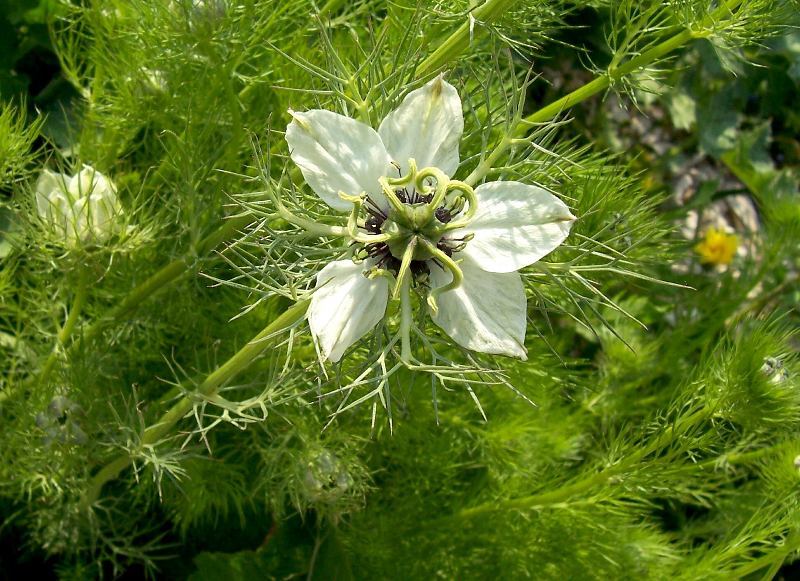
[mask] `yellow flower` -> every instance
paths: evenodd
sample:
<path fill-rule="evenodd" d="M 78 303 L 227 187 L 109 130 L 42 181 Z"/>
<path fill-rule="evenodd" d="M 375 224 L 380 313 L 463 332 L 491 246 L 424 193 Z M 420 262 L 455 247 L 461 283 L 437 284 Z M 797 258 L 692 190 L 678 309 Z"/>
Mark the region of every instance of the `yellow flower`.
<path fill-rule="evenodd" d="M 694 249 L 700 256 L 701 262 L 706 264 L 721 265 L 725 265 L 730 264 L 736 252 L 738 245 L 738 240 L 737 236 L 712 227 L 706 231 L 704 240 L 697 244 Z"/>

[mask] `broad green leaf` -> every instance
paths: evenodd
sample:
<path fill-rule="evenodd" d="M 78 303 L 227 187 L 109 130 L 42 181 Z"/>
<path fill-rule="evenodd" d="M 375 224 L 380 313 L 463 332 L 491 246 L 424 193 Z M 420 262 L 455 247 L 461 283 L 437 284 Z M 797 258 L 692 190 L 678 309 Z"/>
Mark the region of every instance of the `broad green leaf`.
<path fill-rule="evenodd" d="M 669 95 L 667 102 L 671 117 L 675 128 L 684 130 L 688 130 L 696 123 L 697 117 L 697 104 L 695 99 L 686 92 L 681 89 L 677 89 Z"/>

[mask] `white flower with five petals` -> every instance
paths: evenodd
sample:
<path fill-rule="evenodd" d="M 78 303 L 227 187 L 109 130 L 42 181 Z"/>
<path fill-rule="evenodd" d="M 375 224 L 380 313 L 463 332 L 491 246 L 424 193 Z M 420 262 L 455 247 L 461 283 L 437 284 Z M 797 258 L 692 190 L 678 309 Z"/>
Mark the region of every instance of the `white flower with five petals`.
<path fill-rule="evenodd" d="M 121 209 L 116 193 L 116 187 L 108 178 L 90 166 L 86 166 L 74 176 L 44 170 L 36 183 L 36 201 L 38 214 L 54 235 L 70 247 L 76 247 L 83 244 L 104 242 L 119 231 L 119 217 Z"/>
<path fill-rule="evenodd" d="M 332 261 L 318 273 L 308 312 L 309 326 L 323 356 L 334 362 L 355 342 L 376 326 L 384 318 L 390 294 L 401 294 L 404 358 L 408 358 L 408 328 L 411 323 L 409 292 L 412 284 L 427 294 L 432 320 L 458 344 L 473 351 L 526 358 L 524 343 L 527 321 L 526 293 L 518 270 L 534 263 L 558 247 L 568 235 L 575 218 L 563 202 L 539 187 L 513 181 L 488 182 L 473 188 L 452 178 L 459 165 L 459 144 L 464 128 L 461 101 L 455 88 L 440 77 L 409 93 L 398 107 L 383 120 L 378 131 L 357 120 L 326 110 L 295 111 L 286 132 L 291 157 L 314 192 L 334 210 L 349 212 L 348 231 L 354 241 L 362 245 L 351 260 Z"/>

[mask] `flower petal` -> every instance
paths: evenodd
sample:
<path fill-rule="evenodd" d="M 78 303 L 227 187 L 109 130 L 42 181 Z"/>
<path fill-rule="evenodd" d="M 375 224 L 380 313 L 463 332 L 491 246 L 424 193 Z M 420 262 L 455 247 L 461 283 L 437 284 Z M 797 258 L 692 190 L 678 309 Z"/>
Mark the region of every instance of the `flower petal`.
<path fill-rule="evenodd" d="M 388 281 L 384 276 L 370 279 L 364 276 L 366 264 L 356 264 L 349 260 L 331 262 L 317 274 L 316 290 L 312 296 L 308 314 L 309 325 L 323 355 L 331 361 L 339 361 L 344 353 L 350 346 L 373 328 L 384 316 L 388 299 Z"/>
<path fill-rule="evenodd" d="M 512 272 L 536 262 L 559 246 L 567 237 L 575 218 L 563 202 L 541 188 L 513 181 L 485 183 L 475 189 L 475 193 L 478 203 L 478 210 L 473 220 L 465 229 L 457 231 L 459 235 L 474 234 L 474 239 L 467 243 L 464 253 L 474 259 L 481 268 L 490 272 Z"/>
<path fill-rule="evenodd" d="M 79 242 L 87 242 L 93 238 L 91 209 L 89 203 L 90 197 L 80 197 L 72 204 L 70 221 L 68 227 L 67 238 L 71 243 L 76 244 Z"/>
<path fill-rule="evenodd" d="M 68 185 L 68 192 L 74 201 L 91 194 L 95 184 L 95 170 L 89 166 L 85 166 L 82 170 L 71 178 Z"/>
<path fill-rule="evenodd" d="M 527 303 L 522 281 L 519 273 L 491 273 L 481 269 L 471 257 L 456 254 L 455 259 L 464 258 L 460 265 L 464 278 L 460 288 L 445 292 L 438 297 L 438 313 L 432 316 L 433 321 L 461 346 L 474 351 L 517 357 L 523 360 L 527 359 L 524 344 L 527 321 Z M 430 262 L 430 279 L 434 287 L 444 286 L 452 280 L 451 273 Z"/>
<path fill-rule="evenodd" d="M 352 203 L 342 200 L 338 195 L 340 191 L 350 195 L 359 195 L 363 190 L 386 207 L 378 180 L 387 173 L 390 165 L 390 158 L 377 132 L 366 124 L 336 113 L 324 110 L 312 110 L 305 112 L 292 112 L 293 119 L 287 127 L 286 136 L 291 158 L 299 167 L 307 183 L 321 199 L 334 209 L 340 211 L 350 211 Z"/>
<path fill-rule="evenodd" d="M 39 209 L 40 216 L 49 226 L 51 230 L 57 237 L 62 238 L 69 239 L 70 230 L 74 230 L 73 219 L 73 215 L 71 203 L 65 191 L 62 188 L 58 187 L 51 191 L 47 197 L 38 198 L 37 193 L 37 203 L 40 204 Z"/>
<path fill-rule="evenodd" d="M 52 207 L 51 195 L 55 192 L 66 192 L 67 186 L 70 180 L 69 175 L 53 172 L 45 168 L 37 180 L 35 188 L 36 195 L 37 211 L 40 217 L 45 217 L 52 211 Z"/>
<path fill-rule="evenodd" d="M 456 89 L 439 76 L 420 88 L 409 93 L 397 109 L 388 114 L 379 127 L 379 134 L 393 160 L 400 165 L 403 174 L 408 172 L 408 158 L 414 158 L 418 168 L 436 166 L 451 178 L 459 166 L 459 144 L 464 128 L 461 100 Z"/>
<path fill-rule="evenodd" d="M 86 197 L 93 193 L 97 193 L 103 195 L 116 195 L 116 188 L 112 182 L 104 175 L 90 166 L 84 166 L 84 168 L 70 179 L 68 185 L 68 192 L 74 201 L 84 197 Z"/>
<path fill-rule="evenodd" d="M 102 243 L 115 234 L 118 229 L 117 218 L 121 210 L 115 194 L 109 190 L 101 194 L 99 184 L 93 193 L 77 200 L 73 206 L 77 235 L 84 242 L 91 240 Z"/>

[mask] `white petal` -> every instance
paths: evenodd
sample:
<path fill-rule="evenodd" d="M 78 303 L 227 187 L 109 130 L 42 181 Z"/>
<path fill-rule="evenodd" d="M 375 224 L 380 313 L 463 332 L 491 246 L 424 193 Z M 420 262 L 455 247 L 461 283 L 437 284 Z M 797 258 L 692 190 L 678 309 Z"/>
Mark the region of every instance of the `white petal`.
<path fill-rule="evenodd" d="M 73 200 L 88 196 L 93 193 L 97 193 L 103 195 L 116 195 L 116 188 L 112 182 L 104 175 L 90 166 L 86 165 L 79 173 L 74 175 L 69 181 L 68 186 L 68 192 Z"/>
<path fill-rule="evenodd" d="M 53 192 L 66 192 L 70 177 L 64 174 L 57 173 L 46 169 L 43 170 L 38 179 L 35 187 L 37 207 L 38 214 L 42 217 L 46 217 L 51 210 L 51 204 L 50 197 Z"/>
<path fill-rule="evenodd" d="M 69 232 L 72 227 L 73 214 L 70 201 L 64 189 L 58 187 L 50 192 L 48 196 L 39 198 L 37 193 L 37 203 L 40 203 L 39 214 L 50 227 L 53 233 L 57 236 L 63 238 L 69 238 Z"/>
<path fill-rule="evenodd" d="M 72 204 L 70 219 L 68 224 L 67 237 L 68 241 L 72 243 L 81 242 L 87 242 L 93 238 L 93 233 L 91 225 L 91 219 L 89 197 L 80 197 Z"/>
<path fill-rule="evenodd" d="M 116 194 L 117 190 L 113 182 L 100 172 L 97 170 L 94 174 L 93 181 L 92 193 L 101 195 L 110 200 L 112 198 L 116 199 Z"/>
<path fill-rule="evenodd" d="M 474 239 L 467 243 L 464 253 L 473 258 L 481 268 L 490 272 L 512 272 L 536 262 L 559 246 L 567 237 L 575 218 L 563 202 L 541 188 L 513 181 L 485 183 L 474 190 L 478 204 L 478 210 L 473 220 L 466 228 L 458 231 L 458 236 L 474 233 Z"/>
<path fill-rule="evenodd" d="M 97 186 L 92 194 L 77 201 L 74 206 L 77 223 L 77 229 L 84 241 L 91 239 L 98 242 L 103 242 L 117 232 L 117 220 L 120 210 L 119 204 L 115 194 L 109 190 L 101 194 Z"/>
<path fill-rule="evenodd" d="M 87 196 L 92 192 L 96 182 L 96 172 L 91 166 L 85 166 L 82 170 L 71 178 L 68 187 L 68 192 L 74 201 L 82 197 Z"/>
<path fill-rule="evenodd" d="M 388 280 L 384 277 L 369 279 L 364 275 L 366 264 L 356 264 L 349 260 L 330 262 L 317 276 L 316 289 L 312 297 L 308 313 L 308 318 L 311 331 L 325 357 L 334 362 L 339 361 L 346 350 L 355 342 L 371 330 L 384 316 L 388 299 Z"/>
<path fill-rule="evenodd" d="M 397 109 L 386 116 L 379 128 L 379 133 L 392 159 L 400 166 L 403 173 L 408 171 L 408 158 L 414 158 L 418 168 L 435 166 L 452 178 L 459 164 L 459 144 L 464 128 L 461 100 L 456 89 L 439 76 L 420 88 L 409 93 Z"/>
<path fill-rule="evenodd" d="M 339 190 L 349 195 L 357 195 L 365 191 L 374 199 L 383 199 L 378 179 L 387 174 L 390 163 L 390 158 L 377 132 L 366 124 L 336 113 L 324 110 L 313 110 L 302 113 L 292 111 L 293 119 L 286 129 L 286 138 L 292 159 L 299 167 L 307 183 L 321 199 L 334 209 L 348 212 L 353 206 L 339 197 Z"/>
<path fill-rule="evenodd" d="M 506 355 L 526 359 L 524 344 L 527 321 L 527 304 L 522 280 L 518 273 L 492 273 L 482 270 L 470 257 L 457 254 L 455 259 L 464 258 L 460 265 L 464 278 L 460 288 L 445 292 L 438 297 L 438 313 L 431 316 L 435 323 L 460 345 L 470 350 L 491 354 Z M 429 261 L 431 282 L 434 287 L 444 286 L 452 280 L 452 275 L 434 263 Z"/>

